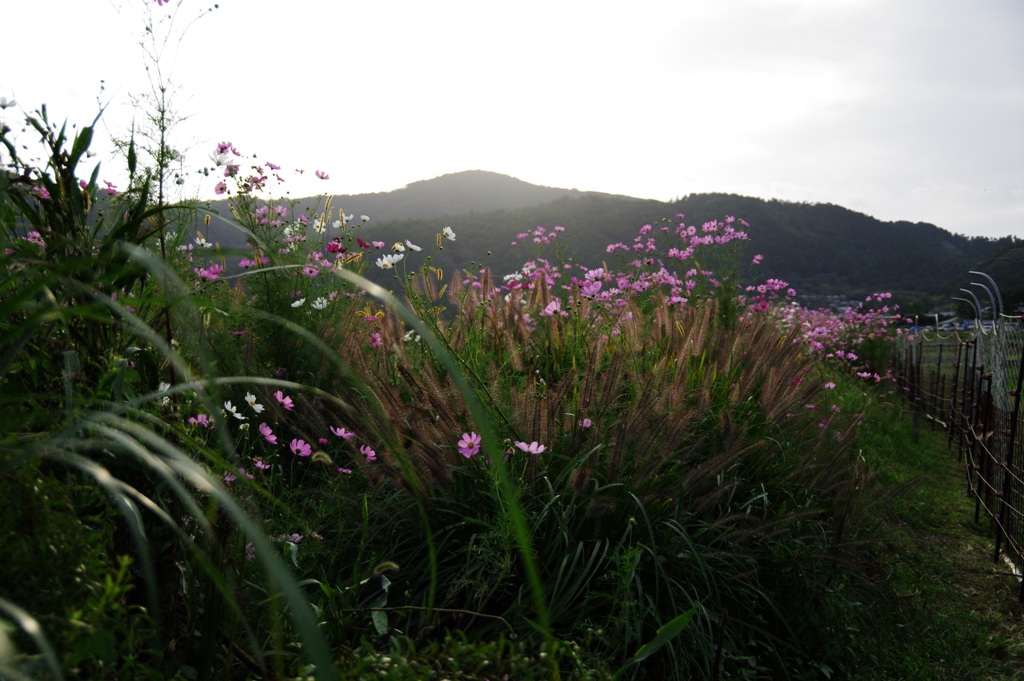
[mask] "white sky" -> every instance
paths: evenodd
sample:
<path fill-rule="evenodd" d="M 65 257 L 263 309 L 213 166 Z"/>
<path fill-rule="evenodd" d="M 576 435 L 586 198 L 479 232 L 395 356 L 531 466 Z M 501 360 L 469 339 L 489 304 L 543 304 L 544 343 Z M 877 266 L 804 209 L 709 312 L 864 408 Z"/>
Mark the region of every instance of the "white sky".
<path fill-rule="evenodd" d="M 128 95 L 146 90 L 145 59 L 139 45 L 145 14 L 152 10 L 158 35 L 173 33 L 161 66 L 176 90 L 173 105 L 189 119 L 173 132 L 172 143 L 200 166 L 217 141 L 230 140 L 243 152 L 309 172 L 291 187 L 293 195 L 386 191 L 451 172 L 480 169 L 505 173 L 532 183 L 668 200 L 694 192 L 717 191 L 789 200 L 836 203 L 887 220 L 926 221 L 969 236 L 1024 235 L 1024 1 L 1012 0 L 520 0 L 514 2 L 475 0 L 219 0 L 219 8 L 183 29 L 212 2 L 173 0 L 161 9 L 151 0 L 4 0 L 0 54 L 0 93 L 27 110 L 45 102 L 54 118 L 87 124 L 97 112 L 97 96 L 110 103 L 101 125 L 123 136 L 133 115 Z M 124 164 L 101 153 L 102 177 L 117 179 Z M 9 109 L 0 115 L 15 128 L 19 114 Z M 311 178 L 314 168 L 330 173 L 328 182 Z M 212 181 L 192 189 L 212 196 Z M 176 11 L 174 24 L 159 20 Z"/>

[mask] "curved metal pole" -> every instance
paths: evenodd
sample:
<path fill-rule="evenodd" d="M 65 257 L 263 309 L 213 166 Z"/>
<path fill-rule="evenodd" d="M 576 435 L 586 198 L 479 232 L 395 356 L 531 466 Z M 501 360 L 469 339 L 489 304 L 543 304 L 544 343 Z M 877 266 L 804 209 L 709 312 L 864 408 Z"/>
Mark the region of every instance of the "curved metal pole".
<path fill-rule="evenodd" d="M 988 294 L 993 306 L 992 327 L 992 332 L 999 341 L 993 348 L 995 355 L 1001 350 L 1001 357 L 998 357 L 998 363 L 994 363 L 993 370 L 998 370 L 1000 387 L 1006 391 L 1007 404 L 1009 404 L 1009 397 L 1011 388 L 1004 372 L 1008 372 L 1007 353 L 1006 343 L 1007 344 L 1006 334 L 1001 333 L 1000 322 L 999 316 L 1002 317 L 1001 307 L 998 316 L 995 308 L 996 302 L 990 289 L 982 283 L 976 282 L 971 282 L 971 285 L 984 288 Z"/>
<path fill-rule="evenodd" d="M 974 308 L 976 312 L 976 321 L 980 324 L 982 318 L 980 301 L 974 293 L 968 289 L 964 288 L 960 288 L 959 290 L 968 294 L 973 300 L 975 304 Z"/>
<path fill-rule="evenodd" d="M 975 321 L 977 322 L 980 317 L 980 313 L 975 303 L 970 300 L 960 297 L 955 297 L 955 296 L 951 299 L 967 303 L 972 309 L 975 313 L 976 317 Z"/>
<path fill-rule="evenodd" d="M 996 306 L 996 301 L 991 290 L 985 284 L 978 282 L 970 282 L 970 285 L 980 287 L 984 289 L 988 295 L 990 300 L 992 312 L 993 330 L 995 327 L 998 313 Z"/>
<path fill-rule="evenodd" d="M 1004 311 L 1004 306 L 999 287 L 993 279 L 986 273 L 978 271 L 969 271 L 969 273 L 985 277 L 991 285 L 995 292 L 999 305 L 998 314 L 1002 315 Z"/>

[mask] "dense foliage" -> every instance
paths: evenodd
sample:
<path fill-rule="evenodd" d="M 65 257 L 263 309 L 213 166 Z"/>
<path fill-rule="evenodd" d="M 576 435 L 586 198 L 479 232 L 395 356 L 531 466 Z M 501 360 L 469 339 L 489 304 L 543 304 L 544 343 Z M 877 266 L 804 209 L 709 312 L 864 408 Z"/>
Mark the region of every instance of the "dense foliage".
<path fill-rule="evenodd" d="M 819 313 L 811 335 L 801 323 L 778 323 L 796 292 L 777 279 L 741 286 L 741 276 L 760 267 L 760 255 L 745 265 L 746 223 L 729 217 L 695 226 L 681 216 L 645 225 L 632 238 L 606 247 L 608 263 L 592 269 L 558 259 L 563 229 L 534 228 L 517 236 L 537 253 L 504 280 L 479 267 L 445 275 L 436 258 L 462 237 L 447 226 L 427 241 L 372 239 L 361 218 L 334 209 L 329 198 L 312 206 L 273 198 L 279 168 L 223 142 L 212 154 L 231 217 L 152 199 L 153 175 L 136 168 L 134 144 L 127 149 L 132 185 L 123 191 L 79 172 L 93 129 L 55 126 L 42 109 L 28 123 L 49 154 L 45 164 L 26 163 L 6 133 L 0 189 L 3 442 L 0 483 L 7 503 L 0 530 L 9 558 L 0 565 L 0 613 L 18 653 L 3 652 L 4 670 L 78 677 L 218 678 L 382 673 L 416 678 L 490 665 L 495 676 L 812 678 L 854 665 L 843 642 L 854 610 L 840 608 L 867 485 L 867 471 L 853 448 L 858 420 L 831 400 L 832 372 L 854 369 L 878 381 L 857 355 L 887 332 L 888 307 L 856 319 Z M 243 249 L 221 248 L 208 237 L 229 225 L 246 237 Z"/>

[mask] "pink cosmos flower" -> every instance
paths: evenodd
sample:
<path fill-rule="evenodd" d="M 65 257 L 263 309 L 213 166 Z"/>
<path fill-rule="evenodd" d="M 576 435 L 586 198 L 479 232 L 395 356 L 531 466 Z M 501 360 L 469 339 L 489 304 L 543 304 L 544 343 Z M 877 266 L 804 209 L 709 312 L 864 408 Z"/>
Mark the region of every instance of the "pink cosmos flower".
<path fill-rule="evenodd" d="M 360 446 L 360 451 L 366 458 L 367 462 L 371 462 L 376 460 L 376 453 L 371 447 L 367 445 Z"/>
<path fill-rule="evenodd" d="M 560 301 L 556 299 L 548 304 L 540 313 L 540 316 L 544 317 L 553 316 L 560 313 L 561 309 Z"/>
<path fill-rule="evenodd" d="M 458 442 L 459 453 L 468 459 L 472 457 L 480 451 L 481 436 L 472 431 L 468 433 L 463 433 L 462 438 Z"/>
<path fill-rule="evenodd" d="M 268 470 L 271 468 L 270 464 L 265 463 L 262 459 L 258 458 L 254 458 L 253 463 L 254 461 L 254 465 L 257 469 L 264 470 Z M 276 441 L 276 436 L 274 436 L 274 437 Z"/>
<path fill-rule="evenodd" d="M 583 428 L 589 428 L 592 426 L 592 422 L 590 418 L 585 418 L 580 422 L 580 426 Z"/>
<path fill-rule="evenodd" d="M 346 440 L 347 440 L 355 436 L 355 432 L 349 431 L 343 427 L 338 428 L 331 426 L 330 430 L 333 434 Z"/>
<path fill-rule="evenodd" d="M 280 389 L 274 393 L 275 398 L 279 401 L 286 410 L 291 410 L 294 408 L 294 404 L 291 398 L 284 396 L 282 391 Z"/>
<path fill-rule="evenodd" d="M 298 456 L 303 457 L 307 457 L 311 455 L 311 446 L 301 439 L 293 439 L 290 444 L 291 451 Z"/>
<path fill-rule="evenodd" d="M 271 428 L 264 422 L 262 422 L 259 427 L 259 430 L 262 436 L 271 444 L 277 444 L 277 436 L 273 433 Z"/>
<path fill-rule="evenodd" d="M 528 444 L 524 442 L 517 441 L 513 444 L 522 451 L 536 455 L 546 451 L 546 446 L 542 445 L 535 441 Z"/>
<path fill-rule="evenodd" d="M 327 180 L 329 179 L 329 175 L 325 172 L 320 170 L 316 170 L 315 172 L 315 176 L 320 179 L 323 180 Z"/>
<path fill-rule="evenodd" d="M 214 427 L 214 423 L 210 421 L 208 416 L 205 414 L 199 414 L 195 417 L 190 417 L 187 422 L 192 425 L 200 425 L 211 429 Z"/>
<path fill-rule="evenodd" d="M 383 342 L 380 333 L 376 332 L 370 335 L 370 348 L 378 348 L 382 346 Z"/>
<path fill-rule="evenodd" d="M 193 268 L 196 274 L 202 279 L 213 281 L 219 279 L 219 275 L 225 270 L 220 264 L 214 263 L 207 268 Z"/>

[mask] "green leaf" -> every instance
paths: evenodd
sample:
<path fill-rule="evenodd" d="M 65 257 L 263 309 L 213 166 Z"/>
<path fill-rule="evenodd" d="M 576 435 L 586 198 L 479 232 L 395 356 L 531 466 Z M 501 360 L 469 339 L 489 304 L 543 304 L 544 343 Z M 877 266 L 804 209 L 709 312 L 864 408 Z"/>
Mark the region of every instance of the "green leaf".
<path fill-rule="evenodd" d="M 76 137 L 72 149 L 69 166 L 72 170 L 76 166 L 78 161 L 81 157 L 88 149 L 91 144 L 93 133 L 93 129 L 90 125 L 83 128 Z"/>
<path fill-rule="evenodd" d="M 389 629 L 387 613 L 379 610 L 375 610 L 371 612 L 371 618 L 375 629 L 380 636 L 386 635 Z"/>
<path fill-rule="evenodd" d="M 63 379 L 65 391 L 65 408 L 70 416 L 74 408 L 74 401 L 73 380 L 80 371 L 80 362 L 77 352 L 73 350 L 68 350 L 63 352 L 64 360 Z"/>
<path fill-rule="evenodd" d="M 136 173 L 137 163 L 137 157 L 134 139 L 134 135 L 133 133 L 129 143 L 127 158 L 130 179 L 134 179 Z"/>
<path fill-rule="evenodd" d="M 696 609 L 691 609 L 674 618 L 659 629 L 655 637 L 638 650 L 627 664 L 622 667 L 613 678 L 618 679 L 625 670 L 634 665 L 638 664 L 649 657 L 662 648 L 685 629 L 696 612 Z"/>
<path fill-rule="evenodd" d="M 63 679 L 60 663 L 54 650 L 50 644 L 37 620 L 18 606 L 0 597 L 0 613 L 9 618 L 31 639 L 42 654 L 43 659 L 49 669 L 51 676 L 55 679 Z"/>

